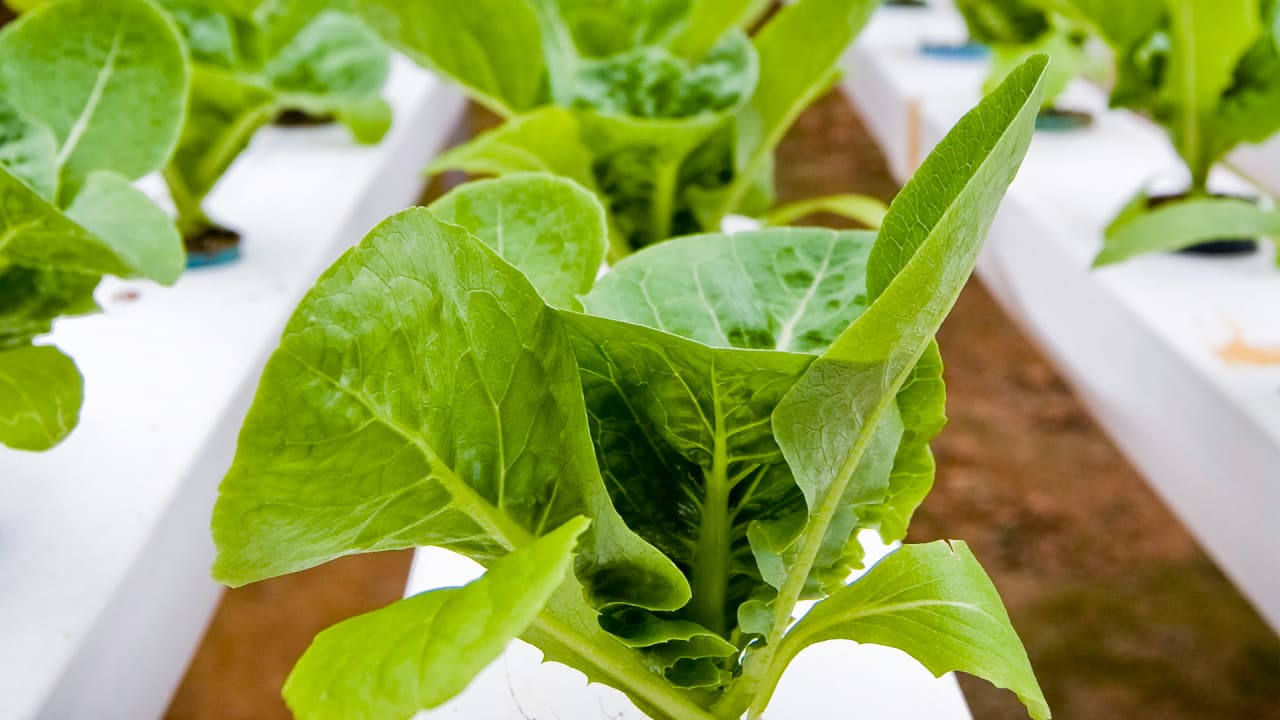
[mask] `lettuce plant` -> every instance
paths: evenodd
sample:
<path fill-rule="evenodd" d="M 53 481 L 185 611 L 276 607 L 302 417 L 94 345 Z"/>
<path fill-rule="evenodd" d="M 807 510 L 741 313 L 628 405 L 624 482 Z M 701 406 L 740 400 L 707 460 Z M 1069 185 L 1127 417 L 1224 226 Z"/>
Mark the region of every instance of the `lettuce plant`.
<path fill-rule="evenodd" d="M 1062 10 L 1091 24 L 1115 52 L 1117 80 L 1111 104 L 1140 110 L 1165 128 L 1189 173 L 1190 182 L 1185 195 L 1154 207 L 1146 191 L 1139 193 L 1122 211 L 1109 228 L 1096 265 L 1115 263 L 1146 252 L 1182 249 L 1204 241 L 1280 234 L 1280 214 L 1245 199 L 1213 195 L 1208 185 L 1210 170 L 1239 143 L 1264 141 L 1280 128 L 1280 5 L 1274 0 L 1132 0 L 1121 3 L 1098 0 L 1054 0 Z"/>
<path fill-rule="evenodd" d="M 1049 54 L 1050 62 L 1044 84 L 1043 112 L 1053 112 L 1058 98 L 1072 80 L 1089 70 L 1089 60 L 1085 47 L 1089 36 L 1081 25 L 1052 10 L 1052 0 L 957 0 L 955 6 L 964 19 L 971 39 L 989 46 L 992 52 L 992 68 L 986 86 L 989 91 L 1010 71 L 1031 55 L 1039 53 Z"/>
<path fill-rule="evenodd" d="M 392 0 L 356 0 L 357 10 L 384 38 L 420 63 L 460 84 L 474 99 L 506 119 L 501 127 L 439 157 L 429 168 L 433 172 L 456 169 L 483 175 L 545 170 L 569 177 L 598 193 L 607 207 L 613 232 L 612 258 L 685 232 L 716 229 L 726 213 L 765 216 L 773 201 L 773 149 L 800 112 L 831 86 L 839 58 L 865 22 L 878 0 L 805 0 L 783 8 L 750 40 L 739 28 L 752 23 L 765 3 L 748 0 L 669 0 L 613 2 L 594 0 L 425 0 L 408 4 Z M 808 208 L 842 212 L 868 223 L 879 221 L 884 205 L 865 199 L 836 198 Z"/>
<path fill-rule="evenodd" d="M 389 52 L 376 35 L 355 17 L 341 0 L 160 0 L 183 31 L 195 63 L 189 111 L 177 151 L 163 173 L 177 209 L 178 224 L 190 251 L 213 251 L 234 239 L 234 233 L 218 226 L 203 210 L 203 201 L 258 130 L 286 111 L 300 111 L 317 117 L 332 116 L 347 125 L 360 143 L 376 143 L 388 129 L 392 112 L 380 93 L 389 70 Z"/>
<path fill-rule="evenodd" d="M 132 186 L 132 181 L 163 166 L 177 142 L 189 80 L 189 64 L 176 29 L 162 13 L 146 0 L 61 0 L 43 5 L 0 30 L 0 295 L 0 444 L 24 450 L 46 450 L 61 441 L 77 424 L 83 393 L 82 378 L 73 361 L 54 346 L 36 344 L 33 340 L 51 330 L 53 319 L 95 311 L 93 291 L 104 275 L 147 278 L 166 284 L 174 282 L 186 264 L 179 236 L 165 212 Z"/>
<path fill-rule="evenodd" d="M 855 534 L 867 528 L 898 541 L 933 480 L 929 442 L 945 422 L 941 359 L 933 337 L 971 272 L 982 238 L 1030 140 L 1046 58 L 1037 55 L 958 123 L 892 205 L 879 233 L 788 228 L 679 238 L 637 252 L 594 281 L 607 241 L 607 215 L 591 193 L 553 174 L 520 174 L 466 185 L 430 207 L 410 209 L 387 219 L 327 271 L 303 300 L 266 368 L 214 510 L 215 577 L 234 586 L 307 568 L 346 554 L 429 545 L 446 547 L 484 564 L 486 575 L 466 587 L 427 591 L 336 626 L 320 634 L 287 681 L 284 695 L 299 718 L 406 718 L 452 697 L 515 636 L 627 695 L 655 720 L 759 717 L 789 661 L 812 642 L 846 639 L 901 648 L 934 672 L 966 670 L 1014 691 L 1037 720 L 1050 713 L 995 589 L 964 543 L 905 545 L 850 584 L 863 555 Z M 794 622 L 800 600 L 819 601 Z"/>

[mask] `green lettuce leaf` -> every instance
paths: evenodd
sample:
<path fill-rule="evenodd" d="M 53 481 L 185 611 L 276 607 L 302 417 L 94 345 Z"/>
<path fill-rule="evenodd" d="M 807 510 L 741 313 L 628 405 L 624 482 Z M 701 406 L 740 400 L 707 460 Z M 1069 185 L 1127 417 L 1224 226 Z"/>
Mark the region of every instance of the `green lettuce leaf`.
<path fill-rule="evenodd" d="M 965 671 L 1016 693 L 1034 720 L 1047 720 L 1051 714 L 1022 645 L 1011 624 L 999 594 L 965 543 L 939 541 L 927 544 L 905 546 L 891 554 L 850 585 L 815 605 L 787 636 L 781 654 L 792 657 L 805 647 L 821 641 L 839 639 L 889 646 L 907 652 L 938 677 L 949 671 Z"/>
<path fill-rule="evenodd" d="M 1137 195 L 1105 230 L 1103 247 L 1094 261 L 1095 268 L 1112 264 L 1146 253 L 1179 250 L 1198 243 L 1218 239 L 1252 239 L 1262 237 L 1280 237 L 1280 211 L 1261 207 L 1256 202 L 1228 197 L 1211 197 L 1191 198 L 1148 209 L 1148 196 L 1144 193 Z"/>
<path fill-rule="evenodd" d="M 531 6 L 523 0 L 477 0 L 466 2 L 454 0 L 421 0 L 413 3 L 396 0 L 356 0 L 354 5 L 361 18 L 390 44 L 417 62 L 462 84 L 479 102 L 500 115 L 509 116 L 528 110 L 542 103 L 546 95 L 546 72 L 539 21 Z"/>
<path fill-rule="evenodd" d="M 40 451 L 49 449 L 63 440 L 77 424 L 83 397 L 83 380 L 73 361 L 58 349 L 46 346 L 27 346 L 8 350 L 0 349 L 0 443 L 19 450 Z"/>
<path fill-rule="evenodd" d="M 590 289 L 603 262 L 608 233 L 604 212 L 594 195 L 567 179 L 545 174 L 517 174 L 502 178 L 465 184 L 432 204 L 430 208 L 436 219 L 462 226 L 522 272 L 551 306 L 579 310 L 578 295 Z"/>
<path fill-rule="evenodd" d="M 214 516 L 214 535 L 219 551 L 214 573 L 224 582 L 239 584 L 303 569 L 349 553 L 427 545 L 445 546 L 485 563 L 582 514 L 593 520 L 577 569 L 598 604 L 616 601 L 663 609 L 679 608 L 688 592 L 665 558 L 625 528 L 609 501 L 595 464 L 569 341 L 526 279 L 466 232 L 418 208 L 391 217 L 323 276 L 301 304 L 265 371 L 258 395 L 246 421 L 234 464 L 223 483 Z M 504 335 L 503 344 L 478 344 L 473 328 Z M 421 359 L 423 348 L 432 348 L 430 362 Z"/>
<path fill-rule="evenodd" d="M 577 517 L 527 546 L 495 560 L 482 577 L 462 587 L 430 590 L 335 625 L 318 635 L 291 672 L 283 693 L 293 713 L 302 720 L 409 720 L 417 711 L 437 707 L 463 690 L 478 672 L 498 657 L 509 642 L 527 629 L 568 573 L 577 541 L 589 523 Z"/>
<path fill-rule="evenodd" d="M 55 158 L 58 180 L 57 200 L 63 205 L 77 194 L 92 172 L 106 169 L 132 181 L 162 165 L 176 144 L 184 114 L 183 107 L 190 67 L 178 31 L 168 19 L 144 0 L 64 0 L 44 5 L 18 19 L 0 34 L 0 94 L 18 111 L 52 130 L 57 146 Z"/>

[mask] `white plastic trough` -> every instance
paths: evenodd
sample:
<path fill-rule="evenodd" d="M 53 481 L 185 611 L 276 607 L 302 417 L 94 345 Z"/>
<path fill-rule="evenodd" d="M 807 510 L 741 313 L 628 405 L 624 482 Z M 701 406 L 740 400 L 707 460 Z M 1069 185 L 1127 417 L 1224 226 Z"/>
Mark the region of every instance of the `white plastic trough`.
<path fill-rule="evenodd" d="M 1274 628 L 1280 629 L 1280 404 L 1280 275 L 1270 246 L 1255 256 L 1229 259 L 1154 254 L 1094 272 L 1089 265 L 1101 245 L 1103 229 L 1124 202 L 1143 186 L 1178 180 L 1180 164 L 1160 129 L 1128 112 L 1107 112 L 1102 92 L 1081 82 L 1069 90 L 1068 103 L 1100 111 L 1094 127 L 1085 131 L 1038 134 L 998 216 L 978 265 L 978 274 L 1006 310 L 1058 365 L 1085 403 L 1131 461 Z M 960 18 L 947 8 L 880 11 L 850 54 L 844 86 L 889 159 L 892 171 L 903 181 L 959 117 L 978 100 L 986 63 L 930 59 L 916 52 L 923 38 L 963 37 Z M 1222 170 L 1212 180 L 1223 189 L 1247 187 L 1240 178 Z M 1267 151 L 1280 162 L 1275 141 L 1269 147 L 1247 148 L 1232 159 Z"/>
<path fill-rule="evenodd" d="M 210 211 L 244 233 L 243 258 L 234 264 L 189 272 L 170 290 L 145 283 L 109 281 L 100 289 L 101 315 L 59 322 L 52 339 L 75 358 L 87 379 L 81 426 L 59 447 L 45 455 L 0 451 L 0 719 L 136 720 L 161 716 L 221 594 L 207 572 L 214 554 L 208 528 L 216 485 L 229 465 L 241 421 L 263 365 L 296 302 L 326 266 L 384 216 L 413 203 L 422 187 L 421 169 L 448 136 L 464 105 L 460 94 L 398 57 L 386 91 L 395 111 L 395 126 L 378 147 L 356 147 L 343 128 L 264 129 L 212 198 Z"/>
<path fill-rule="evenodd" d="M 971 716 L 954 676 L 935 677 L 905 653 L 887 647 L 830 640 L 803 651 L 791 665 L 764 717 L 768 720 L 844 720 L 854 715 L 861 720 L 970 720 Z M 469 720 L 523 720 L 527 718 L 555 718 L 559 720 L 643 720 L 647 718 L 622 693 L 601 684 L 588 684 L 584 675 L 561 664 L 541 662 L 541 651 L 517 639 L 459 695 L 439 708 L 419 714 L 414 720 L 443 720 L 448 717 Z M 480 566 L 449 551 L 436 548 L 417 549 L 405 595 L 435 588 L 465 584 L 481 574 Z M 861 534 L 870 564 L 888 552 L 872 531 Z"/>

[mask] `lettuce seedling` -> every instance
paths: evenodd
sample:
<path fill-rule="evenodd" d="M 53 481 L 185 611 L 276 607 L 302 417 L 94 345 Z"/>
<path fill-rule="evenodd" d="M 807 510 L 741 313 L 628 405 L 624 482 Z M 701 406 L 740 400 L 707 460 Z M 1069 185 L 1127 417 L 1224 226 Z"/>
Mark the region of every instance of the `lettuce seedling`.
<path fill-rule="evenodd" d="M 177 209 L 179 227 L 190 251 L 213 253 L 227 244 L 234 245 L 237 236 L 208 218 L 202 203 L 258 130 L 288 110 L 319 117 L 334 117 L 349 127 L 359 143 L 375 143 L 387 132 L 391 118 L 390 106 L 379 96 L 389 71 L 389 51 L 376 35 L 353 15 L 342 0 L 160 0 L 183 31 L 195 62 L 190 106 L 177 151 L 163 173 Z"/>
<path fill-rule="evenodd" d="M 545 170 L 569 177 L 599 194 L 610 214 L 612 259 L 678 234 L 718 229 L 722 217 L 733 212 L 771 220 L 794 217 L 796 208 L 765 216 L 773 203 L 773 150 L 800 112 L 833 84 L 839 59 L 879 0 L 804 0 L 781 9 L 751 40 L 739 28 L 751 25 L 768 3 L 745 0 L 626 2 L 609 3 L 580 0 L 425 0 L 408 4 L 392 0 L 356 0 L 357 10 L 385 39 L 421 64 L 459 83 L 475 100 L 504 118 L 504 125 L 436 158 L 429 171 L 462 170 L 480 175 Z M 883 216 L 883 204 L 868 198 L 840 197 L 811 202 L 803 210 L 838 212 L 872 226 Z"/>
<path fill-rule="evenodd" d="M 189 83 L 189 64 L 177 30 L 163 14 L 146 0 L 63 0 L 44 4 L 0 30 L 0 235 L 0 444 L 24 450 L 46 450 L 61 441 L 77 424 L 83 393 L 81 376 L 73 361 L 54 346 L 34 344 L 35 338 L 50 331 L 55 318 L 96 311 L 93 292 L 103 275 L 147 278 L 166 284 L 174 282 L 186 264 L 179 236 L 165 212 L 132 186 L 132 181 L 163 166 L 176 145 Z"/>
<path fill-rule="evenodd" d="M 285 684 L 285 697 L 299 718 L 405 718 L 450 699 L 514 637 L 525 638 L 545 654 L 623 692 L 656 720 L 759 717 L 789 661 L 810 644 L 835 638 L 904 649 L 935 673 L 966 670 L 1014 691 L 1037 720 L 1050 715 L 1023 649 L 992 584 L 963 542 L 903 546 L 851 584 L 847 578 L 863 559 L 856 533 L 869 528 L 897 541 L 932 484 L 934 467 L 928 444 L 945 422 L 941 359 L 933 336 L 969 276 L 983 237 L 1030 141 L 1046 59 L 1039 55 L 1017 70 L 946 136 L 890 208 L 879 234 L 791 228 L 685 237 L 643 249 L 594 281 L 607 241 L 606 213 L 591 193 L 553 174 L 521 174 L 465 185 L 429 208 L 409 209 L 386 220 L 328 270 L 301 302 L 264 374 L 214 511 L 215 577 L 234 586 L 314 566 L 342 555 L 425 545 L 447 547 L 486 566 L 484 577 L 465 587 L 428 591 L 333 627 L 318 637 Z M 797 623 L 792 620 L 801 599 L 819 600 Z"/>
<path fill-rule="evenodd" d="M 1015 67 L 1034 54 L 1043 53 L 1049 55 L 1050 61 L 1044 84 L 1044 98 L 1041 112 L 1051 114 L 1057 111 L 1056 102 L 1071 80 L 1091 70 L 1086 47 L 1089 37 L 1084 26 L 1052 10 L 1053 0 L 957 0 L 955 6 L 965 21 L 971 39 L 988 46 L 992 52 L 992 66 L 985 88 L 988 92 Z"/>
<path fill-rule="evenodd" d="M 1241 142 L 1262 142 L 1280 129 L 1280 5 L 1274 0 L 1131 0 L 1123 3 L 1100 0 L 1054 0 L 1063 11 L 1090 23 L 1115 52 L 1118 79 L 1111 98 L 1113 105 L 1142 111 L 1166 129 L 1191 178 L 1185 194 L 1155 202 L 1145 190 L 1137 195 L 1107 229 L 1104 246 L 1094 264 L 1112 264 L 1146 252 L 1175 250 L 1222 238 L 1247 238 L 1280 234 L 1280 214 L 1244 199 L 1214 195 L 1207 186 L 1211 169 Z"/>

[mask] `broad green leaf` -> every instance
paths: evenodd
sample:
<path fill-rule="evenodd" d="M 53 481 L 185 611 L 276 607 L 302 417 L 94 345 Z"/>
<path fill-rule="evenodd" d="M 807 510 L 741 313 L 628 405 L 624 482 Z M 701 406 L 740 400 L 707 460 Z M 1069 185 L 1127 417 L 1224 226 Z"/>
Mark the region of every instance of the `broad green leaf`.
<path fill-rule="evenodd" d="M 1170 128 L 1176 148 L 1191 169 L 1194 185 L 1202 188 L 1214 159 L 1209 153 L 1213 146 L 1204 126 L 1209 121 L 1225 90 L 1232 84 L 1238 62 L 1262 32 L 1259 0 L 1167 0 L 1169 7 L 1171 48 L 1168 59 L 1167 78 L 1164 84 L 1164 100 L 1172 106 Z"/>
<path fill-rule="evenodd" d="M 234 17 L 216 9 L 206 2 L 186 0 L 159 0 L 159 4 L 165 9 L 180 29 L 194 61 L 226 68 L 234 67 L 244 60 L 245 53 L 240 44 L 241 38 Z"/>
<path fill-rule="evenodd" d="M 1234 198 L 1214 197 L 1194 198 L 1167 204 L 1155 209 L 1147 209 L 1147 196 L 1140 193 L 1106 229 L 1103 248 L 1093 262 L 1095 267 L 1113 264 L 1145 253 L 1178 250 L 1200 242 L 1217 239 L 1280 237 L 1280 210 L 1262 208 L 1255 202 Z"/>
<path fill-rule="evenodd" d="M 108 274 L 127 277 L 135 275 L 135 269 L 127 259 L 120 256 L 110 245 L 79 225 L 41 198 L 28 186 L 4 169 L 0 167 L 0 261 L 22 267 L 67 270 L 99 275 Z"/>
<path fill-rule="evenodd" d="M 590 289 L 602 263 L 607 243 L 608 229 L 603 209 L 591 193 L 569 180 L 546 174 L 517 174 L 498 179 L 464 184 L 431 205 L 430 210 L 440 220 L 462 226 L 522 272 L 550 305 L 571 309 L 581 308 L 576 296 Z"/>
<path fill-rule="evenodd" d="M 802 228 L 784 228 L 731 235 L 705 235 L 669 241 L 619 262 L 583 300 L 588 312 L 653 328 L 717 347 L 766 349 L 796 352 L 822 352 L 868 307 L 864 277 L 874 235 L 865 232 Z"/>
<path fill-rule="evenodd" d="M 508 116 L 531 109 L 541 103 L 546 93 L 546 73 L 538 18 L 525 0 L 421 0 L 413 3 L 396 0 L 356 0 L 355 5 L 362 19 L 389 43 L 417 62 L 451 78 L 468 89 L 476 100 L 501 115 Z"/>
<path fill-rule="evenodd" d="M 589 523 L 578 517 L 536 541 L 494 561 L 482 577 L 462 587 L 431 590 L 345 621 L 320 633 L 296 665 L 284 687 L 284 697 L 299 720 L 407 720 L 418 711 L 437 707 L 461 692 L 480 671 L 498 657 L 510 641 L 530 625 L 569 572 L 577 540 Z"/>
<path fill-rule="evenodd" d="M 760 77 L 751 100 L 737 115 L 734 160 L 735 180 L 725 191 L 717 215 L 721 216 L 737 209 L 750 181 L 803 109 L 829 88 L 833 80 L 839 59 L 869 18 L 878 0 L 805 0 L 785 6 L 754 38 L 753 43 L 759 59 Z"/>
<path fill-rule="evenodd" d="M 56 140 L 48 128 L 22 115 L 0 96 L 0 166 L 22 181 L 37 195 L 50 203 L 54 200 L 57 185 Z"/>
<path fill-rule="evenodd" d="M 76 195 L 91 172 L 107 169 L 133 180 L 161 166 L 175 146 L 184 115 L 183 105 L 189 76 L 189 63 L 177 29 L 161 12 L 144 0 L 65 0 L 45 5 L 20 18 L 0 32 L 0 93 L 21 113 L 48 126 L 58 143 L 55 161 L 59 169 L 59 200 L 64 203 Z"/>
<path fill-rule="evenodd" d="M 525 115 L 518 116 L 464 144 L 446 151 L 435 158 L 427 167 L 427 172 L 432 174 L 452 170 L 462 170 L 472 174 L 501 175 L 520 172 L 548 172 L 572 179 L 590 190 L 595 188 L 591 152 L 583 143 L 579 122 L 572 112 L 562 108 L 545 107 Z"/>
<path fill-rule="evenodd" d="M 965 543 L 939 541 L 927 544 L 905 546 L 892 553 L 852 584 L 815 605 L 787 636 L 782 653 L 788 659 L 807 646 L 821 641 L 839 639 L 888 646 L 907 652 L 937 676 L 956 670 L 978 676 L 1017 694 L 1034 720 L 1047 720 L 1051 714 L 1020 641 L 1008 617 L 999 594 Z"/>
<path fill-rule="evenodd" d="M 235 461 L 221 487 L 212 525 L 219 552 L 213 571 L 224 582 L 239 584 L 310 567 L 345 554 L 426 545 L 448 547 L 486 564 L 580 514 L 593 520 L 576 565 L 595 605 L 621 601 L 654 609 L 676 609 L 688 599 L 688 588 L 666 558 L 626 528 L 611 505 L 594 458 L 572 349 L 557 319 L 524 277 L 460 227 L 440 222 L 424 209 L 414 209 L 389 217 L 323 275 L 300 305 L 268 365 L 243 429 Z"/>
<path fill-rule="evenodd" d="M 28 346 L 0 351 L 0 444 L 21 450 L 40 451 L 49 449 L 61 442 L 77 424 L 83 397 L 83 380 L 73 361 L 56 348 L 48 346 Z"/>
<path fill-rule="evenodd" d="M 175 283 L 187 264 L 181 238 L 167 214 L 122 176 L 107 172 L 96 172 L 89 175 L 81 190 L 67 209 L 67 217 L 93 233 L 131 267 L 134 274 L 168 285 Z"/>
<path fill-rule="evenodd" d="M 811 214 L 822 212 L 834 214 L 859 223 L 871 229 L 878 229 L 887 211 L 887 206 L 880 200 L 865 195 L 847 194 L 820 197 L 799 201 L 775 208 L 759 218 L 766 225 L 788 225 Z"/>
<path fill-rule="evenodd" d="M 283 106 L 317 115 L 324 115 L 377 97 L 389 74 L 390 64 L 389 52 L 376 35 L 352 15 L 327 10 L 321 13 L 299 31 L 285 47 L 268 60 L 263 73 L 273 90 L 283 96 L 280 102 Z"/>

